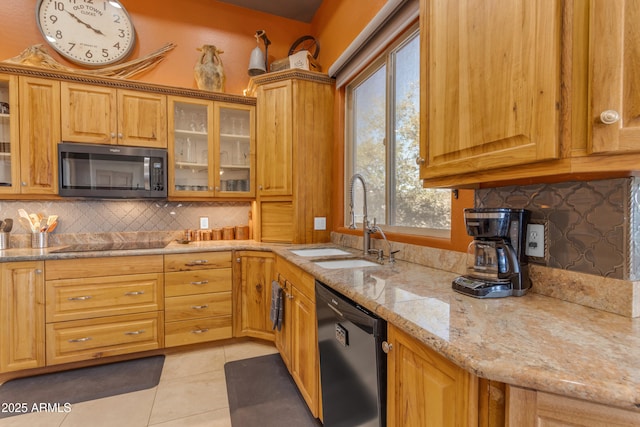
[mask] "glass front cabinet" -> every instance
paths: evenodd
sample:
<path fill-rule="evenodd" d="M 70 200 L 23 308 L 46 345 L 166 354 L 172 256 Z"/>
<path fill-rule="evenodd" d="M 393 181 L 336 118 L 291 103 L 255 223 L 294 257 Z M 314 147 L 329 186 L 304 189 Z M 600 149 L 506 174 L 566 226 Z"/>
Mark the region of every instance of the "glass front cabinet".
<path fill-rule="evenodd" d="M 19 160 L 18 156 L 19 152 L 19 142 L 18 138 L 19 134 L 18 109 L 18 91 L 17 76 L 13 76 L 0 74 L 0 193 L 19 193 L 20 189 Z"/>
<path fill-rule="evenodd" d="M 177 97 L 169 97 L 169 143 L 168 147 L 169 169 L 169 197 L 190 198 L 212 197 L 231 198 L 254 197 L 255 169 L 255 106 Z"/>

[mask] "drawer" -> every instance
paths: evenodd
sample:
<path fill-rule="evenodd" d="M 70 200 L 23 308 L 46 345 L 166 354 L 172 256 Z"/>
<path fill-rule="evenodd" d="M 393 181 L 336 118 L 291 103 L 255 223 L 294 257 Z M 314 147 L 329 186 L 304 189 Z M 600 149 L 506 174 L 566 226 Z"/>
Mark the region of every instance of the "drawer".
<path fill-rule="evenodd" d="M 189 295 L 216 292 L 231 291 L 232 287 L 232 272 L 231 268 L 214 269 L 165 273 L 165 296 L 168 297 L 183 295 Z"/>
<path fill-rule="evenodd" d="M 89 320 L 52 323 L 46 325 L 46 351 L 47 365 L 51 365 L 76 361 L 85 360 L 162 348 L 163 344 L 164 329 L 162 312 L 156 312 L 132 315 L 116 316 Z"/>
<path fill-rule="evenodd" d="M 290 282 L 307 297 L 312 301 L 315 302 L 315 278 L 295 265 L 287 261 L 281 257 L 276 257 L 276 270 L 280 279 L 285 279 Z"/>
<path fill-rule="evenodd" d="M 46 282 L 46 323 L 71 320 L 102 317 L 106 316 L 146 312 L 162 310 L 164 302 L 163 295 L 163 274 L 141 274 L 133 275 L 80 279 L 63 279 Z"/>
<path fill-rule="evenodd" d="M 165 328 L 165 346 L 170 347 L 224 339 L 232 337 L 232 316 L 223 316 L 221 317 L 207 318 L 166 323 Z"/>
<path fill-rule="evenodd" d="M 232 309 L 232 296 L 231 292 L 222 292 L 218 293 L 213 293 L 196 295 L 172 297 L 165 300 L 165 321 L 168 322 L 210 317 L 231 315 Z"/>
<path fill-rule="evenodd" d="M 231 252 L 227 251 L 228 252 L 210 252 L 196 253 L 174 254 L 165 255 L 164 264 L 164 272 L 186 271 L 222 268 L 231 268 Z"/>
<path fill-rule="evenodd" d="M 163 273 L 163 255 L 149 255 L 147 256 L 107 257 L 57 260 L 49 260 L 45 261 L 45 280 L 54 280 L 66 278 L 83 278 L 134 274 L 153 273 Z"/>

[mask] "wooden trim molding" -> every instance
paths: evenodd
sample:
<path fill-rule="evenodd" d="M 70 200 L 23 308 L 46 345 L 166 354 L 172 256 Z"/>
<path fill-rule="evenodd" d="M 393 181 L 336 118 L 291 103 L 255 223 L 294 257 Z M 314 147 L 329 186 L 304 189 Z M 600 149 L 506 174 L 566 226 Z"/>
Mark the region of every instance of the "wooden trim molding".
<path fill-rule="evenodd" d="M 236 95 L 185 88 L 166 86 L 124 79 L 109 78 L 94 76 L 86 74 L 65 72 L 0 62 L 0 72 L 10 74 L 52 79 L 95 85 L 120 89 L 127 89 L 161 94 L 187 97 L 255 106 L 256 102 L 255 97 Z"/>
<path fill-rule="evenodd" d="M 335 80 L 325 74 L 317 72 L 300 69 L 290 69 L 286 70 L 267 73 L 251 78 L 245 94 L 254 95 L 258 86 L 270 83 L 283 81 L 284 80 L 302 80 L 327 84 L 334 84 Z"/>

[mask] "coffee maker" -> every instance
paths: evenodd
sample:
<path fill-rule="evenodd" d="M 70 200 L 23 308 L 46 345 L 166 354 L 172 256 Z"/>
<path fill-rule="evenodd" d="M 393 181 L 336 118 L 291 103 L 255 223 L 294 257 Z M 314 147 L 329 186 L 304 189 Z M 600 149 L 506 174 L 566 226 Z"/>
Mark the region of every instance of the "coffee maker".
<path fill-rule="evenodd" d="M 464 215 L 467 233 L 475 239 L 469 244 L 467 254 L 467 270 L 466 274 L 455 279 L 452 283 L 453 289 L 458 292 L 479 298 L 496 298 L 510 296 L 523 296 L 531 286 L 528 271 L 528 264 L 525 252 L 525 236 L 527 224 L 530 218 L 530 211 L 523 209 L 495 208 L 469 208 L 464 210 Z"/>

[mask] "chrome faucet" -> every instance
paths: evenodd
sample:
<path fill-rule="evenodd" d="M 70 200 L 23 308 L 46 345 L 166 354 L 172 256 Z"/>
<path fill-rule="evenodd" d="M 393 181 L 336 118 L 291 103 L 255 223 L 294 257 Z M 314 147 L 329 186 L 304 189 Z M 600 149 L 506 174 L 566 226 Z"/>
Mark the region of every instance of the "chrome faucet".
<path fill-rule="evenodd" d="M 363 255 L 370 255 L 370 242 L 371 234 L 376 233 L 375 227 L 370 227 L 370 226 L 367 214 L 367 190 L 365 181 L 361 174 L 355 173 L 350 180 L 350 189 L 349 193 L 350 203 L 350 215 L 351 221 L 349 227 L 351 229 L 356 229 L 355 221 L 354 202 L 354 191 L 355 181 L 358 180 L 361 182 L 363 189 Z M 374 223 L 375 225 L 375 218 Z"/>
<path fill-rule="evenodd" d="M 398 251 L 393 251 L 389 242 L 384 232 L 376 223 L 376 218 L 373 219 L 373 225 L 370 225 L 367 214 L 367 191 L 364 179 L 361 174 L 355 173 L 350 180 L 350 189 L 349 193 L 350 205 L 350 222 L 349 229 L 356 229 L 356 225 L 354 207 L 354 189 L 355 181 L 358 180 L 362 183 L 363 191 L 363 255 L 366 256 L 376 252 L 379 263 L 383 261 L 384 254 L 382 249 L 370 249 L 371 235 L 378 232 L 381 234 L 388 246 L 389 252 L 389 260 L 392 264 L 396 261 L 394 256 Z"/>

